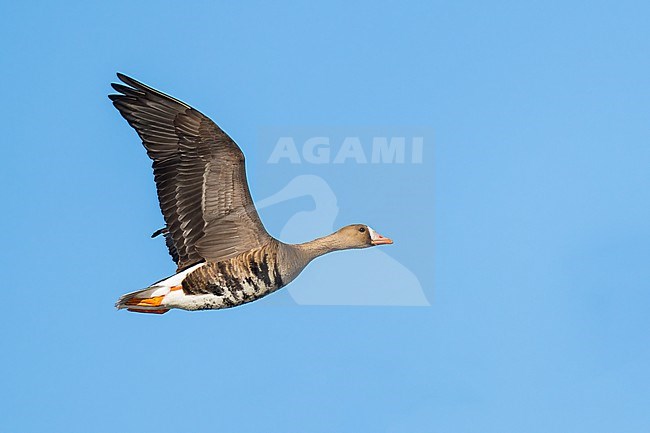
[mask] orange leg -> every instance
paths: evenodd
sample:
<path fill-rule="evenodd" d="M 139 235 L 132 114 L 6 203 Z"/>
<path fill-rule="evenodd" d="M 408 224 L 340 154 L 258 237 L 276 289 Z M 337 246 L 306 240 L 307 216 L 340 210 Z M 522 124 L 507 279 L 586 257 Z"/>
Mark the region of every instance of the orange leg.
<path fill-rule="evenodd" d="M 133 298 L 126 302 L 126 305 L 133 306 L 160 306 L 165 296 L 157 296 L 150 298 Z"/>
<path fill-rule="evenodd" d="M 132 308 L 127 308 L 128 311 L 142 313 L 159 314 L 163 314 L 169 311 L 169 309 L 151 309 L 151 310 Z"/>

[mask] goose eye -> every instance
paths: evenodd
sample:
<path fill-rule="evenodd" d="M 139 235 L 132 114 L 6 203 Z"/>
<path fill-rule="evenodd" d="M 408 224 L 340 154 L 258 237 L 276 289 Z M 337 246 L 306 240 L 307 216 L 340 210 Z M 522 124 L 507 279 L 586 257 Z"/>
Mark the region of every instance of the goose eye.
<path fill-rule="evenodd" d="M 360 227 L 359 230 L 359 232 L 363 232 L 361 233 L 365 232 L 365 228 L 364 227 Z"/>

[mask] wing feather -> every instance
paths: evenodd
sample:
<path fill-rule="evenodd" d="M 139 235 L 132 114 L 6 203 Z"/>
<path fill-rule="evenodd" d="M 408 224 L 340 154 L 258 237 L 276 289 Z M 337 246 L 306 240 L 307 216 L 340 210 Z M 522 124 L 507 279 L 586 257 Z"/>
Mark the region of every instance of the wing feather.
<path fill-rule="evenodd" d="M 112 87 L 120 94 L 108 95 L 113 104 L 141 138 L 148 155 L 151 159 L 160 207 L 166 224 L 164 231 L 167 245 L 171 255 L 180 270 L 204 260 L 219 261 L 261 246 L 271 239 L 263 226 L 253 205 L 246 178 L 244 156 L 237 144 L 210 119 L 185 103 L 145 85 L 118 72 L 118 77 L 124 84 L 113 83 Z"/>

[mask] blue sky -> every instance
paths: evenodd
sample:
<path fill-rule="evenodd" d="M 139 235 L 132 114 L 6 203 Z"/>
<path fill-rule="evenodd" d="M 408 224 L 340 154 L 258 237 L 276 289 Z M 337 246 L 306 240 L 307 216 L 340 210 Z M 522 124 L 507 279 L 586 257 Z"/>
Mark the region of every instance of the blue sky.
<path fill-rule="evenodd" d="M 650 270 L 650 32 L 647 25 L 648 5 L 642 2 L 393 2 L 261 3 L 263 2 L 105 2 L 3 2 L 0 6 L 0 52 L 3 135 L 3 286 L 0 430 L 15 432 L 257 432 L 644 432 L 650 430 L 650 319 L 648 314 Z M 190 103 L 219 123 L 246 152 L 252 194 L 257 201 L 274 196 L 298 176 L 317 176 L 332 190 L 336 211 L 309 221 L 309 212 L 319 208 L 315 195 L 300 195 L 260 210 L 269 232 L 295 236 L 362 221 L 397 241 L 374 259 L 369 251 L 342 252 L 316 263 L 287 290 L 246 306 L 230 310 L 148 316 L 114 311 L 113 303 L 121 293 L 142 288 L 174 271 L 161 241 L 148 238 L 161 224 L 149 162 L 137 137 L 106 99 L 119 70 Z M 268 164 L 278 133 L 297 137 L 327 135 L 335 150 L 341 136 L 425 136 L 421 164 Z M 395 299 L 416 287 L 431 306 L 324 305 L 327 301 L 301 302 L 292 293 L 345 296 L 395 293 Z M 365 275 L 382 275 L 369 290 Z"/>

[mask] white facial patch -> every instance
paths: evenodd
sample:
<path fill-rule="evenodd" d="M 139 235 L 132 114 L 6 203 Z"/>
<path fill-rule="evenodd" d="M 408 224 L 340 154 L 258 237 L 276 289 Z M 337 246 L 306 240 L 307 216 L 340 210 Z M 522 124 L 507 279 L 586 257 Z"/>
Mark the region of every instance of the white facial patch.
<path fill-rule="evenodd" d="M 370 235 L 372 241 L 377 240 L 381 238 L 382 238 L 382 236 L 378 234 L 375 230 L 368 226 L 366 227 L 368 228 Z"/>

